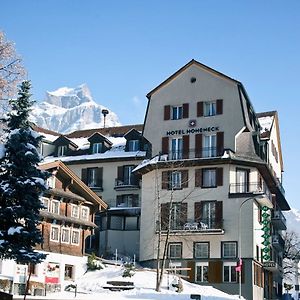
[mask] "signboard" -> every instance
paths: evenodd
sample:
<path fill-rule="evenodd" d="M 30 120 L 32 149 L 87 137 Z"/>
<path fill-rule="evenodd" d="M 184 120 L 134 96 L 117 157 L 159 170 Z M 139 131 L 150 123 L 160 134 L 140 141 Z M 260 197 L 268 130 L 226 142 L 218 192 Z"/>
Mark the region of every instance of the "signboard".
<path fill-rule="evenodd" d="M 169 130 L 166 132 L 166 136 L 178 135 L 191 134 L 201 133 L 210 132 L 214 132 L 219 131 L 219 126 L 212 126 L 208 127 L 200 128 L 180 129 L 174 130 Z"/>
<path fill-rule="evenodd" d="M 17 263 L 15 270 L 14 279 L 14 283 L 26 284 L 24 283 L 26 283 L 27 267 L 26 265 L 18 265 Z"/>
<path fill-rule="evenodd" d="M 49 262 L 48 261 L 46 272 L 45 283 L 59 283 L 60 268 L 59 263 Z"/>

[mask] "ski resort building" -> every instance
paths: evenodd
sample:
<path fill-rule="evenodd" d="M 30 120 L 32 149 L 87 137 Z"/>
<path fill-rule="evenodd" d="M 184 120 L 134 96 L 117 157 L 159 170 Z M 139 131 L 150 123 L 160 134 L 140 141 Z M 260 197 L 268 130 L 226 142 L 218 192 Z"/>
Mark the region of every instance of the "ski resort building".
<path fill-rule="evenodd" d="M 144 124 L 82 130 L 63 135 L 39 128 L 44 137 L 41 149 L 47 168 L 67 174 L 65 188 L 77 185 L 79 195 L 70 200 L 63 190 L 57 194 L 52 191 L 47 197 L 55 202 L 57 196 L 65 199 L 59 204 L 66 215 L 54 219 L 49 211 L 42 212 L 48 225 L 42 250 L 67 255 L 74 252 L 80 260 L 85 249 L 90 252 L 95 251 L 100 256 L 110 256 L 121 255 L 134 257 L 143 265 L 154 268 L 157 264 L 157 257 L 165 260 L 166 268 L 178 271 L 192 282 L 202 285 L 211 285 L 228 293 L 241 295 L 250 300 L 278 299 L 282 293 L 282 263 L 284 243 L 282 233 L 287 227 L 282 211 L 290 209 L 282 184 L 283 165 L 278 116 L 276 111 L 256 113 L 242 83 L 196 61 L 192 60 L 147 94 L 148 104 Z M 70 244 L 47 242 L 57 236 L 55 229 L 58 223 L 64 229 L 67 223 L 72 227 L 70 233 L 79 231 L 82 239 L 78 245 L 72 245 L 70 236 Z M 89 215 L 88 219 L 73 218 L 73 207 L 80 217 Z M 66 274 L 66 266 L 61 264 L 59 274 Z M 59 262 L 54 257 L 46 261 Z M 64 260 L 68 267 L 72 263 Z M 87 235 L 95 233 L 92 238 Z"/>

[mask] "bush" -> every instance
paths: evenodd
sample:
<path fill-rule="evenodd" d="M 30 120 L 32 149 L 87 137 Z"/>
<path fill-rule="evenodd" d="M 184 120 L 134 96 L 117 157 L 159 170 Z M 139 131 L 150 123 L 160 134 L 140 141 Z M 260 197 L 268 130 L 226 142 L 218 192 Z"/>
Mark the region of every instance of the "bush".
<path fill-rule="evenodd" d="M 90 271 L 99 270 L 103 269 L 103 267 L 101 263 L 97 258 L 95 254 L 96 253 L 92 253 L 89 257 L 88 255 L 87 268 L 87 270 Z"/>
<path fill-rule="evenodd" d="M 124 266 L 124 271 L 122 277 L 132 277 L 135 273 L 135 268 L 133 264 L 131 263 L 126 263 L 122 266 Z"/>

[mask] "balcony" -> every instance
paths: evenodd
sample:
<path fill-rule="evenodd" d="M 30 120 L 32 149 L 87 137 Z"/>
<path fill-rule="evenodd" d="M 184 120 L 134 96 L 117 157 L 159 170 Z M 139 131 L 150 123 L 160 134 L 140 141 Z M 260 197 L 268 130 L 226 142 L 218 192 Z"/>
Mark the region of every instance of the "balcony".
<path fill-rule="evenodd" d="M 278 234 L 274 234 L 273 236 L 272 234 L 272 246 L 278 251 L 282 251 L 284 248 L 285 243 L 282 237 Z"/>
<path fill-rule="evenodd" d="M 222 150 L 218 149 L 215 147 L 205 147 L 203 148 L 196 149 L 180 150 L 174 150 L 168 151 L 170 152 L 165 155 L 161 155 L 161 160 L 166 160 L 170 161 L 177 160 L 185 159 L 206 158 L 214 158 L 219 157 L 223 155 L 223 148 Z"/>
<path fill-rule="evenodd" d="M 115 185 L 114 189 L 117 190 L 135 190 L 140 188 L 139 183 L 139 181 L 133 176 L 129 178 L 124 180 L 123 178 L 123 180 L 116 178 L 115 181 Z"/>
<path fill-rule="evenodd" d="M 287 228 L 286 223 L 286 219 L 281 211 L 282 210 L 277 209 L 273 211 L 272 210 L 272 215 L 271 220 L 274 227 L 279 230 L 286 230 Z"/>

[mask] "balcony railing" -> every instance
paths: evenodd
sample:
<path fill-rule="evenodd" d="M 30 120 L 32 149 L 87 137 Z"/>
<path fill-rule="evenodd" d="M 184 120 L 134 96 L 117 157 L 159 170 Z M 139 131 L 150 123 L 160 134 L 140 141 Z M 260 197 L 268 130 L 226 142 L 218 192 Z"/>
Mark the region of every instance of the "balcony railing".
<path fill-rule="evenodd" d="M 231 183 L 229 189 L 229 193 L 232 194 L 243 194 L 262 193 L 266 195 L 270 199 L 268 200 L 272 201 L 272 195 L 266 185 L 256 182 L 246 182 L 242 183 Z"/>
<path fill-rule="evenodd" d="M 272 218 L 271 218 L 273 226 L 280 230 L 286 230 L 286 219 L 281 210 L 279 209 L 275 209 L 277 210 L 272 211 Z"/>
<path fill-rule="evenodd" d="M 123 180 L 116 178 L 115 181 L 115 189 L 122 188 L 139 188 L 139 181 L 134 177 L 132 177 L 125 180 Z"/>
<path fill-rule="evenodd" d="M 200 158 L 210 158 L 219 157 L 223 155 L 223 149 L 218 149 L 215 147 L 204 147 L 202 148 L 197 149 L 179 150 L 173 150 L 169 151 L 166 155 L 161 155 L 162 159 L 173 160 L 187 159 Z"/>

